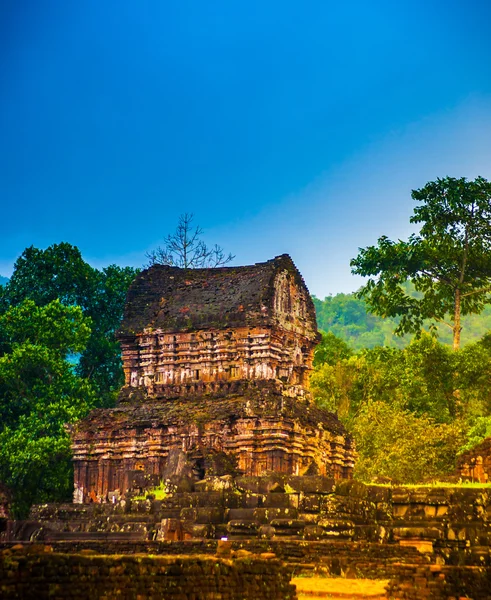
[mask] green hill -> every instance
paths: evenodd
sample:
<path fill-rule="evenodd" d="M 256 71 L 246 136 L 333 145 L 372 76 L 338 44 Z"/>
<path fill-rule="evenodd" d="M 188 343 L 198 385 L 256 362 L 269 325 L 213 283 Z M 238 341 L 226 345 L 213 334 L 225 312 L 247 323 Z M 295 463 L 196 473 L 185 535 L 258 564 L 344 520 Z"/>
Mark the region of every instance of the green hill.
<path fill-rule="evenodd" d="M 313 296 L 317 314 L 317 321 L 319 329 L 331 332 L 348 343 L 353 350 L 357 351 L 363 348 L 370 348 L 383 345 L 400 348 L 407 346 L 413 336 L 409 335 L 401 337 L 394 335 L 393 332 L 397 326 L 397 319 L 378 317 L 368 312 L 364 301 L 356 298 L 354 294 L 336 294 L 338 295 L 326 297 L 323 301 Z M 462 318 L 462 344 L 476 341 L 491 329 L 491 306 L 487 306 L 480 315 L 472 315 Z M 438 325 L 439 341 L 446 344 L 452 345 L 452 337 L 451 330 L 443 325 Z"/>

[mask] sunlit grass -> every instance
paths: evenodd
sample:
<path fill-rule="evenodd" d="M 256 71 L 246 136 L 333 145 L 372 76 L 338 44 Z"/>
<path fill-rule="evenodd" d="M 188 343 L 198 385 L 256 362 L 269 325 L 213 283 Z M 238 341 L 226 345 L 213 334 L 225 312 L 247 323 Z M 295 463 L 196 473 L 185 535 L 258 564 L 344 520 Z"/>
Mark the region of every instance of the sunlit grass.
<path fill-rule="evenodd" d="M 151 488 L 146 491 L 145 494 L 133 497 L 134 500 L 144 500 L 151 496 L 156 500 L 161 500 L 165 499 L 168 494 L 167 488 L 164 482 L 161 482 L 158 487 Z"/>
<path fill-rule="evenodd" d="M 391 484 L 371 483 L 365 482 L 366 485 L 387 488 L 401 487 L 414 489 L 415 488 L 478 488 L 491 489 L 491 483 L 469 482 L 465 481 L 453 483 L 449 482 L 444 482 L 434 481 L 436 482 L 410 484 L 400 483 L 402 484 L 396 483 Z"/>

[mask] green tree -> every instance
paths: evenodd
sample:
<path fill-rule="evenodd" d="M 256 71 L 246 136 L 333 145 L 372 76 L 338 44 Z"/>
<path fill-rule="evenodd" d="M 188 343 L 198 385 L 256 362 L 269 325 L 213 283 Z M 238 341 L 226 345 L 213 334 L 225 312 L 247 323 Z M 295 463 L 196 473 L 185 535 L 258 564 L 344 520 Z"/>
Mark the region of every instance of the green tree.
<path fill-rule="evenodd" d="M 491 436 L 491 416 L 482 417 L 482 416 L 476 418 L 471 426 L 466 433 L 466 441 L 459 449 L 459 453 L 472 449 L 479 444 L 485 439 Z"/>
<path fill-rule="evenodd" d="M 6 287 L 8 305 L 15 306 L 27 299 L 33 300 L 37 305 L 42 306 L 57 299 L 67 306 L 71 305 L 86 306 L 95 289 L 95 270 L 83 260 L 79 249 L 65 242 L 54 244 L 43 250 L 31 246 L 25 249 L 15 262 L 13 274 Z"/>
<path fill-rule="evenodd" d="M 16 261 L 13 274 L 9 282 L 0 289 L 0 313 L 5 312 L 8 308 L 17 306 L 27 299 L 31 299 L 39 306 L 43 306 L 57 299 L 66 305 L 75 305 L 80 306 L 85 316 L 91 318 L 91 334 L 77 362 L 76 370 L 81 377 L 90 379 L 93 385 L 97 389 L 102 405 L 111 405 L 119 388 L 123 385 L 124 379 L 120 358 L 120 349 L 114 335 L 122 318 L 127 291 L 138 270 L 128 267 L 123 268 L 113 265 L 101 270 L 95 269 L 84 261 L 78 248 L 65 243 L 55 244 L 44 250 L 28 247 Z"/>
<path fill-rule="evenodd" d="M 352 273 L 371 277 L 358 293 L 367 303 L 371 311 L 382 316 L 401 317 L 396 333 L 420 332 L 426 318 L 446 324 L 452 331 L 454 349 L 459 349 L 462 325 L 460 316 L 473 313 L 480 313 L 491 300 L 491 184 L 481 176 L 472 181 L 447 177 L 427 184 L 422 189 L 412 191 L 412 198 L 422 204 L 414 209 L 410 222 L 422 224 L 419 234 L 410 236 L 409 240 L 394 242 L 383 236 L 378 241 L 378 245 L 361 249 L 357 257 L 351 261 Z M 404 290 L 403 283 L 411 280 L 420 297 L 411 296 Z"/>
<path fill-rule="evenodd" d="M 338 362 L 342 359 L 347 358 L 354 353 L 346 342 L 332 333 L 321 332 L 322 339 L 315 350 L 313 365 L 315 366 L 326 363 L 332 365 Z"/>
<path fill-rule="evenodd" d="M 92 324 L 92 333 L 88 341 L 86 348 L 80 357 L 76 370 L 81 377 L 88 378 L 98 391 L 102 405 L 107 406 L 112 405 L 115 396 L 124 383 L 124 376 L 121 363 L 121 353 L 120 344 L 116 339 L 115 334 L 121 323 L 128 289 L 137 272 L 134 268 L 111 265 L 101 270 L 95 270 L 93 281 L 93 293 L 82 307 L 85 315 L 91 318 Z"/>
<path fill-rule="evenodd" d="M 476 419 L 482 417 L 487 417 L 491 415 L 491 390 L 489 384 L 491 377 L 491 334 L 487 333 L 479 342 L 464 346 L 456 355 L 454 379 L 454 386 L 459 392 L 458 396 L 460 406 L 466 419 L 473 425 Z"/>
<path fill-rule="evenodd" d="M 357 356 L 340 360 L 334 364 L 327 362 L 321 364 L 316 367 L 310 377 L 310 389 L 318 405 L 338 415 L 346 425 L 356 413 L 358 401 L 358 396 L 356 392 L 360 371 L 364 367 L 363 360 Z"/>
<path fill-rule="evenodd" d="M 412 341 L 410 345 L 404 349 L 378 347 L 360 352 L 356 355 L 340 359 L 336 362 L 318 365 L 311 376 L 310 387 L 317 402 L 338 415 L 348 427 L 355 421 L 360 410 L 367 402 L 381 401 L 402 410 L 407 410 L 419 416 L 426 415 L 438 422 L 451 422 L 457 415 L 458 409 L 454 392 L 456 388 L 456 356 L 446 347 L 427 334 Z"/>
<path fill-rule="evenodd" d="M 464 435 L 458 423 L 437 423 L 426 415 L 418 416 L 408 411 L 390 405 L 384 402 L 374 401 L 364 405 L 359 413 L 352 430 L 359 455 L 355 468 L 355 476 L 365 481 L 371 481 L 378 476 L 386 476 L 402 483 L 415 483 L 444 476 L 452 472 L 455 467 L 456 455 L 464 440 Z"/>
<path fill-rule="evenodd" d="M 14 515 L 24 517 L 33 502 L 57 501 L 69 499 L 72 486 L 70 440 L 65 425 L 85 416 L 95 404 L 97 397 L 89 382 L 75 374 L 67 357 L 73 353 L 82 351 L 90 335 L 90 319 L 84 317 L 78 306 L 63 306 L 57 299 L 40 308 L 32 300 L 26 300 L 17 306 L 9 308 L 0 318 L 0 461 L 0 479 L 14 494 Z"/>

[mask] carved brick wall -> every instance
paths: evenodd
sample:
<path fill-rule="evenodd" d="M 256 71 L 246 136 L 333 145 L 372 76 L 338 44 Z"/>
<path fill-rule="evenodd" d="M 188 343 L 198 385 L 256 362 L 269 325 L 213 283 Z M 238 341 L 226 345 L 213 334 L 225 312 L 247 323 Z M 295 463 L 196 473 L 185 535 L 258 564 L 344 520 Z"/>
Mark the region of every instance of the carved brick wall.
<path fill-rule="evenodd" d="M 306 385 L 312 366 L 314 347 L 312 340 L 285 330 L 260 328 L 236 328 L 238 329 L 166 333 L 160 330 L 145 332 L 129 339 L 122 339 L 122 353 L 126 382 L 130 387 L 145 387 L 150 395 L 159 395 L 159 390 L 165 395 L 162 386 L 187 384 L 199 382 L 208 383 L 224 381 L 247 380 L 280 380 L 284 383 Z M 213 391 L 212 386 L 207 386 L 207 391 Z M 184 386 L 182 394 L 187 394 Z"/>
<path fill-rule="evenodd" d="M 251 476 L 274 472 L 296 475 L 312 474 L 324 475 L 336 478 L 351 477 L 354 463 L 354 451 L 350 440 L 334 417 L 295 395 L 290 397 L 279 394 L 273 385 L 269 398 L 265 399 L 266 392 L 222 398 L 175 400 L 165 401 L 169 410 L 159 402 L 146 401 L 140 407 L 128 403 L 110 411 L 96 411 L 72 434 L 77 501 L 107 501 L 110 491 L 118 490 L 123 493 L 141 485 L 133 483 L 136 470 L 145 478 L 141 483 L 156 483 L 173 475 L 190 475 L 198 478 L 210 474 L 205 464 L 202 474 L 192 470 L 210 450 L 234 457 L 237 472 Z"/>

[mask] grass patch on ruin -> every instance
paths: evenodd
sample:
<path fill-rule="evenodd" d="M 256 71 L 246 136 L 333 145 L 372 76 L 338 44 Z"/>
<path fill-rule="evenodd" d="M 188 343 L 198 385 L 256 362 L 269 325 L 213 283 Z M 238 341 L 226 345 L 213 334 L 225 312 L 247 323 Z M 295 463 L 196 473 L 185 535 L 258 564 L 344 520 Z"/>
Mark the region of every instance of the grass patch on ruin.
<path fill-rule="evenodd" d="M 408 488 L 412 489 L 421 488 L 425 488 L 429 489 L 434 488 L 468 488 L 491 489 L 491 483 L 467 482 L 442 482 L 434 481 L 436 482 L 424 483 L 394 483 L 390 484 L 372 483 L 366 483 L 366 485 L 384 488 Z"/>
<path fill-rule="evenodd" d="M 133 497 L 133 500 L 144 500 L 148 499 L 161 500 L 165 499 L 169 493 L 168 489 L 165 483 L 163 481 L 156 487 L 150 488 L 143 494 Z"/>

